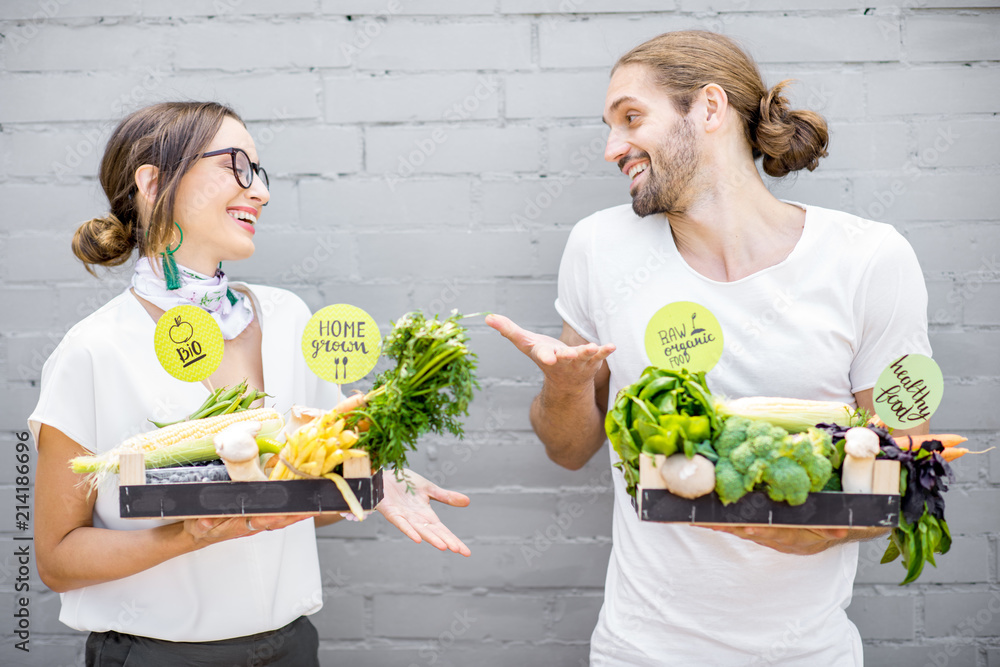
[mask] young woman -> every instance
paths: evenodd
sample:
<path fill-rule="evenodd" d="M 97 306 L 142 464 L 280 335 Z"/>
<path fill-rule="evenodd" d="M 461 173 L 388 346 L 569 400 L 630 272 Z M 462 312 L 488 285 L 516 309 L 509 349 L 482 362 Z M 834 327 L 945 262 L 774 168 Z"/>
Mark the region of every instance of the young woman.
<path fill-rule="evenodd" d="M 306 368 L 299 341 L 310 311 L 298 297 L 282 289 L 228 282 L 220 263 L 252 256 L 256 227 L 269 197 L 267 177 L 247 129 L 234 111 L 217 103 L 163 103 L 142 109 L 125 118 L 111 136 L 100 169 L 100 181 L 111 205 L 109 215 L 83 223 L 73 239 L 74 254 L 88 267 L 121 265 L 139 250 L 131 287 L 72 328 L 43 367 L 40 401 L 28 421 L 39 450 L 36 474 L 36 545 L 40 577 L 62 597 L 61 622 L 88 632 L 86 665 L 290 665 L 318 665 L 316 630 L 305 617 L 322 606 L 322 590 L 314 527 L 331 523 L 340 517 L 285 516 L 174 521 L 120 519 L 116 488 L 91 494 L 67 463 L 74 456 L 107 451 L 132 434 L 150 429 L 147 419 L 173 420 L 189 413 L 203 401 L 209 386 L 233 385 L 243 380 L 274 397 L 267 402 L 283 412 L 293 404 L 330 408 L 341 398 L 338 387 L 321 381 Z M 205 383 L 187 383 L 170 376 L 158 363 L 151 340 L 157 319 L 170 307 L 189 303 L 201 306 L 219 323 L 225 342 L 221 365 Z M 430 497 L 458 507 L 469 503 L 464 495 L 439 488 L 410 472 L 417 494 L 406 494 L 389 474 L 380 512 L 412 539 L 467 555 L 470 551 L 438 519 L 429 505 Z"/>

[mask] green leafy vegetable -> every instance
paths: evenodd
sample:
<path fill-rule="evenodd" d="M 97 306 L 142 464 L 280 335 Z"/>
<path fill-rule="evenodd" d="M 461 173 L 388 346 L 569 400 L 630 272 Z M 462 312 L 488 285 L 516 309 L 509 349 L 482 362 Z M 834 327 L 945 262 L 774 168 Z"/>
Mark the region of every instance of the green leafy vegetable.
<path fill-rule="evenodd" d="M 685 370 L 671 371 L 650 366 L 644 370 L 639 380 L 620 391 L 605 420 L 605 429 L 611 443 L 621 460 L 614 465 L 624 472 L 628 492 L 634 496 L 639 477 L 639 458 L 642 453 L 671 455 L 680 450 L 691 459 L 698 452 L 713 461 L 716 457 L 710 443 L 713 435 L 721 427 L 715 412 L 712 397 L 707 387 L 704 373 L 691 373 Z"/>
<path fill-rule="evenodd" d="M 354 429 L 362 419 L 369 423 L 368 429 L 360 434 L 358 446 L 368 451 L 374 468 L 394 468 L 399 480 L 406 465 L 408 452 L 415 450 L 418 439 L 426 433 L 451 434 L 461 437 L 465 434 L 459 417 L 468 416 L 468 407 L 479 384 L 475 376 L 477 357 L 468 347 L 467 330 L 458 323 L 464 316 L 455 311 L 445 320 L 428 319 L 418 312 L 408 313 L 396 322 L 383 341 L 382 353 L 396 362 L 395 367 L 379 374 L 372 389 L 366 396 L 366 406 L 352 411 L 347 425 Z"/>

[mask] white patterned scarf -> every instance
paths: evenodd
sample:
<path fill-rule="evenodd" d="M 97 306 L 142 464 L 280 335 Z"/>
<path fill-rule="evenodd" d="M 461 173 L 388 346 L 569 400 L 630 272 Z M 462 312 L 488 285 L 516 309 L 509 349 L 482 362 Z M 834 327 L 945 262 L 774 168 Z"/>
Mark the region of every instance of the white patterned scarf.
<path fill-rule="evenodd" d="M 200 307 L 211 315 L 219 325 L 225 340 L 236 338 L 254 320 L 253 310 L 247 296 L 229 289 L 228 280 L 220 267 L 212 278 L 178 265 L 182 286 L 175 290 L 167 290 L 165 280 L 156 274 L 149 259 L 142 256 L 137 262 L 131 285 L 136 294 L 165 311 L 180 305 L 190 304 Z"/>

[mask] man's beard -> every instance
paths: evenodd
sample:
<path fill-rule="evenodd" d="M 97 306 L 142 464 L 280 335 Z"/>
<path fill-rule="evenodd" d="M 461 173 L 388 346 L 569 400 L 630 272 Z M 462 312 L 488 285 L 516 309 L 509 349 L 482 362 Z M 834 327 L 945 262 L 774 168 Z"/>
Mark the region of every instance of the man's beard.
<path fill-rule="evenodd" d="M 651 162 L 646 170 L 646 181 L 633 196 L 632 206 L 635 214 L 641 217 L 659 213 L 674 214 L 683 214 L 688 210 L 691 184 L 697 173 L 700 161 L 691 121 L 685 117 L 677 125 L 666 138 L 657 151 L 658 162 L 665 166 L 654 168 L 652 156 L 648 156 Z"/>

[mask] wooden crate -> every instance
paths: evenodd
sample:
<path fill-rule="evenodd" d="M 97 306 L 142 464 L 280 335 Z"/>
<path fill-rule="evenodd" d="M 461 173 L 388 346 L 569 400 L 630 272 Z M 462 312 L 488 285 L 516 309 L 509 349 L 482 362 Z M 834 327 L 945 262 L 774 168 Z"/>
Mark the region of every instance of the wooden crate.
<path fill-rule="evenodd" d="M 311 479 L 249 482 L 226 481 L 147 484 L 142 454 L 122 458 L 120 466 L 119 494 L 121 518 L 162 518 L 179 519 L 209 517 L 250 516 L 274 514 L 325 513 L 350 511 L 338 487 L 332 481 Z M 359 457 L 345 462 L 344 478 L 366 511 L 372 509 L 381 501 L 383 494 L 382 471 L 371 472 L 369 458 Z"/>
<path fill-rule="evenodd" d="M 752 492 L 730 505 L 723 505 L 715 493 L 692 500 L 679 497 L 667 491 L 659 470 L 666 457 L 658 454 L 655 458 L 643 454 L 640 458 L 640 479 L 634 504 L 640 519 L 644 521 L 704 525 L 762 525 L 794 527 L 834 528 L 857 527 L 881 527 L 890 528 L 898 526 L 900 505 L 899 484 L 899 461 L 876 460 L 873 494 L 852 494 L 836 492 L 810 493 L 805 503 L 796 507 L 771 500 L 763 491 Z"/>

